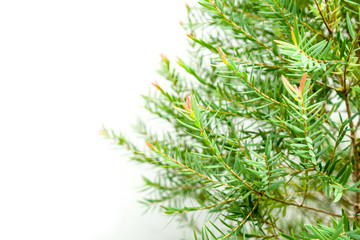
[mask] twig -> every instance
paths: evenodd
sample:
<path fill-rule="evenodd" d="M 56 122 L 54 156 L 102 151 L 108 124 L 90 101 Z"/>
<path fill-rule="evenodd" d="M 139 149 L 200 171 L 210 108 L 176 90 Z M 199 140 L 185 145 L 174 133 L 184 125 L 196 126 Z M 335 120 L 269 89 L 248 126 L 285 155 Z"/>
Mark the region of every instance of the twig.
<path fill-rule="evenodd" d="M 146 145 L 151 149 L 159 154 L 175 163 L 193 173 L 207 180 L 216 184 L 218 184 L 233 188 L 234 186 L 230 185 L 225 183 L 219 182 L 204 175 L 183 164 L 180 162 L 169 156 L 168 156 L 155 148 L 151 143 L 147 142 L 146 141 Z"/>
<path fill-rule="evenodd" d="M 333 31 L 328 24 L 322 12 L 319 4 L 317 0 L 315 0 L 315 2 L 317 6 L 319 12 L 323 21 L 331 36 L 333 35 Z"/>
<path fill-rule="evenodd" d="M 318 80 L 316 80 L 316 84 L 317 83 L 331 89 L 336 91 L 341 92 L 341 90 L 332 86 L 328 85 L 327 85 L 324 83 Z"/>
<path fill-rule="evenodd" d="M 221 240 L 225 239 L 231 235 L 235 232 L 247 221 L 254 211 L 262 198 L 262 196 L 260 196 L 260 197 L 256 202 L 254 206 L 250 212 L 240 224 L 229 233 L 220 239 Z"/>
<path fill-rule="evenodd" d="M 220 205 L 230 202 L 234 201 L 237 199 L 235 198 L 230 198 L 230 199 L 223 201 L 210 205 L 198 208 L 196 208 L 188 210 L 178 211 L 174 211 L 174 213 L 184 213 L 192 211 L 204 210 L 207 209 Z"/>
<path fill-rule="evenodd" d="M 325 210 L 312 207 L 305 205 L 297 204 L 299 203 L 288 202 L 284 200 L 279 199 L 267 196 L 267 198 L 268 198 L 275 201 L 286 204 L 286 205 L 290 205 L 295 206 L 300 208 L 304 208 L 310 210 L 323 213 L 329 215 L 338 217 L 342 217 L 342 215 L 340 214 L 336 214 Z"/>
<path fill-rule="evenodd" d="M 355 45 L 360 35 L 360 29 L 357 33 L 356 37 L 353 42 L 349 51 L 349 53 L 347 59 L 347 63 L 344 68 L 343 81 L 342 80 L 343 89 L 343 93 L 345 101 L 347 116 L 348 114 L 348 118 L 351 118 L 352 114 L 349 98 L 350 87 L 350 85 L 348 90 L 347 88 L 346 80 L 347 74 L 347 70 L 349 63 L 350 58 Z M 355 182 L 358 182 L 360 178 L 359 159 L 359 154 L 357 150 L 357 146 L 356 131 L 358 129 L 354 129 L 354 123 L 352 119 L 349 124 L 349 125 L 352 130 L 350 131 L 351 135 L 352 146 L 354 158 L 355 176 Z M 360 194 L 358 191 L 356 194 L 356 204 L 360 204 Z M 356 213 L 355 215 L 360 212 L 360 208 L 355 208 Z"/>

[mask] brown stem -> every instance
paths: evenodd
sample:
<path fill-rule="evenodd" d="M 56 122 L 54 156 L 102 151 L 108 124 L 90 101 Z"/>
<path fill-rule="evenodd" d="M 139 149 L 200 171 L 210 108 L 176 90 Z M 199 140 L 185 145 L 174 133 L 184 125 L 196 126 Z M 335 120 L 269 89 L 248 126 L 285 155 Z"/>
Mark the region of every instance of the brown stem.
<path fill-rule="evenodd" d="M 350 87 L 348 88 L 346 81 L 347 75 L 347 71 L 349 63 L 348 63 L 350 59 L 355 45 L 360 35 L 360 30 L 359 30 L 355 38 L 349 51 L 349 53 L 347 59 L 347 63 L 344 68 L 343 81 L 342 80 L 344 99 L 345 99 L 346 111 L 349 119 L 350 118 L 352 117 L 352 113 L 350 104 L 349 95 L 351 85 Z M 359 155 L 357 149 L 356 129 L 354 129 L 354 123 L 352 119 L 349 124 L 350 128 L 353 129 L 349 132 L 351 133 L 350 137 L 351 139 L 354 158 L 354 169 L 355 167 L 354 180 L 356 182 L 358 182 L 360 178 L 359 173 L 360 173 L 359 164 Z M 360 204 L 360 194 L 358 191 L 356 194 L 356 204 Z M 355 217 L 360 212 L 359 208 L 355 207 L 355 213 L 356 211 Z"/>
<path fill-rule="evenodd" d="M 273 228 L 270 230 L 275 229 L 282 233 L 285 233 L 285 231 L 281 229 L 274 224 L 262 218 L 254 217 L 252 218 L 255 219 L 261 222 L 266 224 L 271 227 Z M 271 231 L 272 234 L 275 234 L 273 233 L 275 232 Z"/>
<path fill-rule="evenodd" d="M 319 12 L 324 23 L 330 34 L 331 37 L 333 35 L 333 31 L 332 30 L 328 24 L 322 12 L 319 4 L 317 0 L 315 0 L 315 2 L 317 6 Z"/>
<path fill-rule="evenodd" d="M 331 22 L 331 12 L 329 2 L 328 0 L 325 0 L 326 7 L 327 13 L 328 21 Z"/>
<path fill-rule="evenodd" d="M 288 202 L 284 200 L 271 197 L 267 196 L 270 199 L 288 205 L 297 206 L 295 207 L 303 208 L 314 211 L 327 214 L 328 215 L 339 217 L 343 217 L 342 216 L 341 214 L 336 214 L 325 210 L 312 207 L 305 205 L 297 204 L 299 203 Z"/>
<path fill-rule="evenodd" d="M 360 178 L 359 173 L 359 155 L 357 149 L 356 129 L 354 129 L 354 124 L 352 119 L 349 124 L 349 125 L 352 130 L 350 131 L 351 135 L 350 135 L 352 143 L 353 153 L 354 157 L 355 177 L 354 181 L 357 182 L 358 182 Z M 347 90 L 344 95 L 346 108 L 348 118 L 352 117 L 351 107 L 350 104 L 349 97 L 349 93 Z M 358 192 L 356 195 L 356 203 L 359 204 L 360 202 L 360 195 Z M 357 214 L 359 211 L 359 209 L 357 209 Z"/>
<path fill-rule="evenodd" d="M 288 21 L 285 14 L 284 13 L 280 7 L 275 0 L 273 1 L 274 3 L 280 11 L 282 15 L 283 16 L 286 23 L 292 32 L 293 30 L 293 28 Z M 275 9 L 274 11 L 270 5 L 270 7 L 275 13 Z"/>
<path fill-rule="evenodd" d="M 326 86 L 326 87 L 336 91 L 340 92 L 341 90 L 335 87 L 328 85 L 327 85 L 324 83 L 318 80 L 316 80 L 316 84 L 317 83 L 321 85 Z"/>
<path fill-rule="evenodd" d="M 246 221 L 247 221 L 254 211 L 262 198 L 262 195 L 256 202 L 254 206 L 247 216 L 243 220 L 237 227 L 232 230 L 234 231 L 232 231 L 220 239 L 221 240 L 225 239 L 232 235 L 235 232 L 243 225 L 244 225 Z"/>

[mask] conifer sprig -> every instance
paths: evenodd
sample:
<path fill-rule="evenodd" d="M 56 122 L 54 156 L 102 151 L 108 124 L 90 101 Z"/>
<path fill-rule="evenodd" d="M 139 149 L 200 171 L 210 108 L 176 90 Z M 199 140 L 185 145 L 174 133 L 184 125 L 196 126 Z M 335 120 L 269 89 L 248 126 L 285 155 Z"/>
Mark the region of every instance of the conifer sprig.
<path fill-rule="evenodd" d="M 146 205 L 160 204 L 167 214 L 188 218 L 195 228 L 193 239 L 360 239 L 359 215 L 360 211 L 360 140 L 359 135 L 360 117 L 360 4 L 352 0 L 201 0 L 197 6 L 188 7 L 188 22 L 182 24 L 188 33 L 191 49 L 190 59 L 179 59 L 175 64 L 162 54 L 159 72 L 168 83 L 153 82 L 155 92 L 149 96 L 144 96 L 146 108 L 158 118 L 165 120 L 169 124 L 168 133 L 163 136 L 149 134 L 146 126 L 150 124 L 139 123 L 139 128 L 148 148 L 143 150 L 124 137 L 104 130 L 104 134 L 133 152 L 133 159 L 142 163 L 151 164 L 159 170 L 154 180 L 143 178 L 150 196 L 143 200 Z M 201 212 L 207 212 L 209 216 L 204 223 L 192 221 Z"/>

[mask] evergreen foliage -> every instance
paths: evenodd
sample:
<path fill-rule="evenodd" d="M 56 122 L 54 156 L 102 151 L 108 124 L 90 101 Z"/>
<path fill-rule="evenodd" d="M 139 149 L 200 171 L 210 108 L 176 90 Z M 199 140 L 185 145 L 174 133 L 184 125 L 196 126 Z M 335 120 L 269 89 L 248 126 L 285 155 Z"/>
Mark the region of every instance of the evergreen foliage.
<path fill-rule="evenodd" d="M 359 113 L 360 109 L 360 1 L 353 0 L 200 0 L 198 6 L 188 7 L 188 21 L 184 26 L 188 33 L 192 55 L 190 60 L 178 60 L 176 64 L 162 55 L 160 74 L 169 82 L 168 86 L 154 83 L 156 88 L 153 95 L 145 96 L 146 108 L 152 113 L 170 123 L 172 127 L 164 137 L 151 135 L 144 123 L 139 123 L 139 129 L 146 141 L 147 149 L 142 149 L 119 135 L 105 131 L 107 135 L 132 151 L 134 160 L 152 165 L 159 170 L 155 180 L 144 178 L 150 197 L 142 200 L 146 204 L 160 204 L 167 213 L 189 221 L 194 230 L 194 239 L 360 239 L 359 215 L 360 209 L 360 174 L 358 129 L 360 125 Z M 200 212 L 204 212 L 209 216 L 204 222 L 194 221 Z"/>

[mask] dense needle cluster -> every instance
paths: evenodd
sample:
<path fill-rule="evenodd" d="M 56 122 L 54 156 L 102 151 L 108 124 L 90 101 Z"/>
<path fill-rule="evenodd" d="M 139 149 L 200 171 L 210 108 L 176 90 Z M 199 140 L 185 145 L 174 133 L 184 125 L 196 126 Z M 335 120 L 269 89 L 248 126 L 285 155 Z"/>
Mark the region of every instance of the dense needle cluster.
<path fill-rule="evenodd" d="M 191 56 L 188 60 L 179 59 L 175 64 L 162 54 L 160 72 L 168 84 L 154 83 L 154 95 L 145 97 L 146 108 L 158 118 L 165 120 L 172 126 L 164 136 L 155 136 L 149 133 L 145 124 L 140 123 L 139 127 L 148 148 L 143 149 L 125 139 L 122 135 L 107 134 L 132 151 L 134 160 L 151 165 L 158 170 L 154 179 L 144 179 L 150 195 L 143 202 L 150 205 L 158 204 L 169 214 L 176 215 L 182 223 L 187 222 L 194 230 L 193 239 L 360 239 L 359 215 L 360 209 L 359 117 L 360 105 L 360 1 L 353 0 L 200 0 L 198 6 L 188 7 L 188 20 L 184 27 L 188 32 Z"/>

